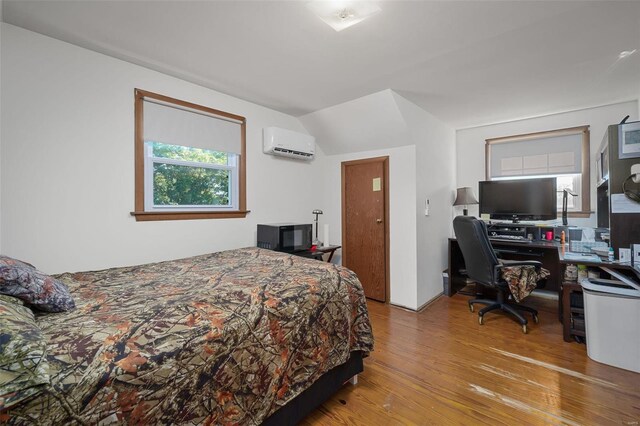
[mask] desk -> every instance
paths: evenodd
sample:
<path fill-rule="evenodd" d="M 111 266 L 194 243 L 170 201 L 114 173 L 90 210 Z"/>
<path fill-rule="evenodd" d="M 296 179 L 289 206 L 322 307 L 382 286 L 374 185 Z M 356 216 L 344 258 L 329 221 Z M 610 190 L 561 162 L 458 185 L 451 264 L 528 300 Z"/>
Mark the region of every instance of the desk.
<path fill-rule="evenodd" d="M 298 252 L 290 253 L 296 255 L 303 257 L 312 258 L 318 260 L 324 260 L 323 258 L 324 254 L 330 254 L 326 262 L 331 262 L 334 254 L 337 249 L 342 247 L 339 245 L 331 245 L 329 246 L 317 247 L 315 251 L 307 250 Z"/>
<path fill-rule="evenodd" d="M 540 261 L 543 267 L 550 271 L 550 275 L 547 279 L 544 289 L 552 291 L 559 292 L 561 287 L 561 278 L 563 272 L 559 262 L 559 243 L 552 241 L 490 241 L 499 258 L 507 260 L 533 260 Z M 451 296 L 466 285 L 466 276 L 459 271 L 464 269 L 464 259 L 456 239 L 450 237 L 448 242 L 449 278 L 449 290 L 446 296 Z"/>
<path fill-rule="evenodd" d="M 630 262 L 609 261 L 601 258 L 601 262 L 582 261 L 578 261 L 573 258 L 569 259 L 565 259 L 565 253 L 569 251 L 563 247 L 558 250 L 560 263 L 564 265 L 569 264 L 581 264 L 589 267 L 608 268 L 615 271 L 628 273 L 630 275 L 635 275 L 636 278 L 640 279 L 640 265 L 634 267 Z"/>
<path fill-rule="evenodd" d="M 584 336 L 584 331 L 576 323 L 576 319 L 584 313 L 582 309 L 571 304 L 571 294 L 582 293 L 582 287 L 575 281 L 564 281 L 564 269 L 567 264 L 579 264 L 603 269 L 607 268 L 611 270 L 640 278 L 640 266 L 635 267 L 629 263 L 611 262 L 604 260 L 600 262 L 593 262 L 571 259 L 565 259 L 566 247 L 552 241 L 535 241 L 531 242 L 517 241 L 490 241 L 499 258 L 510 260 L 537 260 L 541 262 L 543 267 L 549 270 L 550 274 L 544 289 L 554 291 L 559 294 L 559 320 L 563 325 L 563 339 L 568 342 L 572 341 L 572 336 Z M 451 296 L 467 284 L 466 277 L 461 271 L 465 268 L 463 256 L 456 239 L 450 237 L 448 242 L 449 270 L 449 290 L 446 295 Z"/>
<path fill-rule="evenodd" d="M 581 301 L 582 297 L 582 287 L 577 281 L 563 281 L 561 285 L 561 293 L 560 316 L 563 326 L 563 339 L 567 342 L 571 342 L 574 336 L 585 337 L 584 318 L 584 307 L 575 303 L 576 295 Z M 569 264 L 578 264 L 593 268 L 597 267 L 607 273 L 614 271 L 640 279 L 640 266 L 635 267 L 629 263 L 622 263 L 615 261 L 600 260 L 600 262 L 586 261 L 578 261 L 573 258 L 569 259 L 565 259 L 565 246 L 558 249 L 559 261 L 562 267 L 562 276 L 564 276 L 564 267 Z"/>

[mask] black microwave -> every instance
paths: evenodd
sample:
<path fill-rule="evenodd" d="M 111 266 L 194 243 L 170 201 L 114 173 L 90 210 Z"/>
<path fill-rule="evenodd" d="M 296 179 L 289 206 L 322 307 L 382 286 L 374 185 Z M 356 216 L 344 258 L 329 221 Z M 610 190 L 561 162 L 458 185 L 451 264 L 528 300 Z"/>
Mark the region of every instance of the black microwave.
<path fill-rule="evenodd" d="M 309 250 L 312 244 L 312 224 L 274 223 L 276 224 L 257 224 L 257 247 L 285 252 L 293 252 Z"/>

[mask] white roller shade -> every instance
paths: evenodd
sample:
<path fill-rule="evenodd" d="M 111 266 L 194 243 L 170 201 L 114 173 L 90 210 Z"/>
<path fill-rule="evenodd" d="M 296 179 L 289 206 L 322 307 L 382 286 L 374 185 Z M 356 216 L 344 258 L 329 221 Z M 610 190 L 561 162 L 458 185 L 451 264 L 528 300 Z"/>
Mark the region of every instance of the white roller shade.
<path fill-rule="evenodd" d="M 237 122 L 231 121 L 224 118 L 217 118 L 212 115 L 191 110 L 183 109 L 145 100 L 143 106 L 144 142 L 155 142 L 239 154 L 241 153 L 241 125 Z"/>
<path fill-rule="evenodd" d="M 582 144 L 583 134 L 575 134 L 520 141 L 495 143 L 490 146 L 490 178 L 511 176 L 577 174 L 582 172 Z"/>

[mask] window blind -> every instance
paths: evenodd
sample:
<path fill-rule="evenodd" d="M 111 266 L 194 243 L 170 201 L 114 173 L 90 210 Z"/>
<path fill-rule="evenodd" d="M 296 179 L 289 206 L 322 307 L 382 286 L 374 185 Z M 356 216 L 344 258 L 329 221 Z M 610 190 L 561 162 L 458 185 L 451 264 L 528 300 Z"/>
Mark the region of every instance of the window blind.
<path fill-rule="evenodd" d="M 577 174 L 582 172 L 582 143 L 583 137 L 582 133 L 556 136 L 509 142 L 504 142 L 492 144 L 490 150 L 490 178 L 513 176 L 544 175 Z"/>
<path fill-rule="evenodd" d="M 155 142 L 239 154 L 241 153 L 241 124 L 232 120 L 211 115 L 203 112 L 175 107 L 151 101 L 144 99 L 143 108 L 144 142 Z"/>

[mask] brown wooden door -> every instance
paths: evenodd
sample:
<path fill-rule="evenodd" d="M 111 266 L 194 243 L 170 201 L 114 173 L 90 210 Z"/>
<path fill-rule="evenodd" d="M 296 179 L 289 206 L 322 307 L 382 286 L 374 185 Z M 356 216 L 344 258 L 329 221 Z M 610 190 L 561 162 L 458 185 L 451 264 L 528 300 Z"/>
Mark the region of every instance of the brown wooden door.
<path fill-rule="evenodd" d="M 367 297 L 381 301 L 387 300 L 389 270 L 388 265 L 388 157 L 342 162 L 342 189 L 343 255 L 342 264 L 357 274 L 362 284 Z"/>

